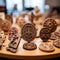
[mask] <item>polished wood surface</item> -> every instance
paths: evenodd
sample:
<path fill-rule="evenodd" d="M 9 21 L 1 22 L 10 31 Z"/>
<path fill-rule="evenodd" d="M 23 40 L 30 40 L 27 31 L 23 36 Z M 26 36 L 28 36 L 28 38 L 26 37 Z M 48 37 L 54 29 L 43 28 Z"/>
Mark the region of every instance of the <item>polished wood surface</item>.
<path fill-rule="evenodd" d="M 57 57 L 60 57 L 60 48 L 53 47 L 55 48 L 55 51 L 53 52 L 44 52 L 40 50 L 39 51 L 39 46 L 42 41 L 40 38 L 35 38 L 33 42 L 37 45 L 37 49 L 35 50 L 30 51 L 28 50 L 24 50 L 23 48 L 23 44 L 27 41 L 24 41 L 21 37 L 21 39 L 17 52 L 15 53 L 10 52 L 6 50 L 6 46 L 7 47 L 9 43 L 8 36 L 6 36 L 6 39 L 4 43 L 3 42 L 3 46 L 1 50 L 0 51 L 0 57 L 10 58 L 15 59 L 28 59 L 26 60 L 31 59 L 33 60 L 34 58 L 34 60 L 37 59 L 35 60 L 40 59 L 45 59 Z M 49 43 L 53 44 L 53 42 L 54 41 L 50 40 L 47 42 L 45 43 Z M 58 27 L 58 29 L 59 29 L 59 28 Z"/>

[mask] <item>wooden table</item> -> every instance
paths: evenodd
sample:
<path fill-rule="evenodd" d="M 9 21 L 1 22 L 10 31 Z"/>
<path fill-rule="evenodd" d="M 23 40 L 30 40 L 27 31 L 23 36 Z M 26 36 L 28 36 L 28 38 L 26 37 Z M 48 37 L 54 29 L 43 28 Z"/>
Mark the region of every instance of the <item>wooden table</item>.
<path fill-rule="evenodd" d="M 55 50 L 54 52 L 49 52 L 51 53 L 47 52 L 44 52 L 39 50 L 39 44 L 43 41 L 39 38 L 37 38 L 33 41 L 36 43 L 37 47 L 37 49 L 32 51 L 24 50 L 22 46 L 23 46 L 23 45 L 26 41 L 25 42 L 22 38 L 19 45 L 18 50 L 16 53 L 12 53 L 6 50 L 6 48 L 8 44 L 9 40 L 7 38 L 9 37 L 7 36 L 5 43 L 3 45 L 2 50 L 0 50 L 0 57 L 10 58 L 17 59 L 45 59 L 57 57 L 60 57 L 60 49 L 55 47 L 54 46 Z M 53 42 L 50 40 L 47 42 L 52 44 Z"/>
<path fill-rule="evenodd" d="M 6 46 L 7 47 L 9 42 L 8 37 L 7 35 L 6 38 L 6 39 L 3 45 L 2 50 L 0 50 L 0 57 L 10 58 L 15 59 L 19 59 L 30 60 L 28 59 L 32 60 L 35 59 L 33 60 L 42 59 L 47 59 L 56 57 L 60 57 L 60 49 L 55 47 L 54 46 L 55 50 L 54 52 L 44 52 L 39 50 L 39 44 L 43 41 L 39 38 L 35 38 L 34 43 L 36 43 L 37 47 L 37 49 L 35 50 L 30 51 L 26 50 L 23 49 L 23 44 L 27 41 L 24 41 L 21 37 L 21 39 L 18 49 L 16 53 L 12 53 L 6 50 Z M 53 42 L 54 41 L 50 40 L 47 42 L 53 44 Z"/>

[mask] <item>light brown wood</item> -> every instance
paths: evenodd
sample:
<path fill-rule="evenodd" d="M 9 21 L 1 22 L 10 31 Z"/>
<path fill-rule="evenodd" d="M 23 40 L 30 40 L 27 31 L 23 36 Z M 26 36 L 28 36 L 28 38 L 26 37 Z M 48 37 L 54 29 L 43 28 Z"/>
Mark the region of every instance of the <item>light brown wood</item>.
<path fill-rule="evenodd" d="M 4 44 L 2 44 L 6 46 L 1 48 L 3 49 L 1 50 L 0 51 L 0 57 L 12 58 L 17 59 L 29 59 L 27 58 L 31 59 L 35 58 L 33 59 L 44 59 L 56 57 L 60 56 L 60 49 L 55 47 L 54 46 L 55 50 L 54 52 L 49 52 L 51 53 L 47 52 L 44 52 L 39 50 L 39 44 L 43 41 L 39 38 L 37 38 L 33 41 L 36 43 L 37 47 L 37 49 L 32 51 L 24 50 L 23 47 L 22 47 L 25 42 L 22 38 L 21 40 L 18 48 L 18 51 L 16 53 L 12 53 L 6 50 L 6 48 L 8 44 L 9 41 L 7 38 Z M 50 40 L 47 42 L 52 44 L 54 42 Z M 6 37 L 8 38 L 8 36 Z"/>
<path fill-rule="evenodd" d="M 35 59 L 33 60 L 38 59 L 45 59 L 57 57 L 60 57 L 60 49 L 55 47 L 54 46 L 55 50 L 54 52 L 44 52 L 39 50 L 39 44 L 43 41 L 39 38 L 35 38 L 34 43 L 36 43 L 37 47 L 37 49 L 35 50 L 30 51 L 28 50 L 24 50 L 23 48 L 23 44 L 27 41 L 24 41 L 21 37 L 20 45 L 19 43 L 18 51 L 16 53 L 12 53 L 6 50 L 6 46 L 7 47 L 9 43 L 8 36 L 6 36 L 6 39 L 3 45 L 2 50 L 0 50 L 0 57 L 10 58 L 15 59 L 28 59 L 26 60 L 31 59 L 31 60 Z M 47 42 L 53 44 L 53 42 L 54 41 L 50 40 Z"/>

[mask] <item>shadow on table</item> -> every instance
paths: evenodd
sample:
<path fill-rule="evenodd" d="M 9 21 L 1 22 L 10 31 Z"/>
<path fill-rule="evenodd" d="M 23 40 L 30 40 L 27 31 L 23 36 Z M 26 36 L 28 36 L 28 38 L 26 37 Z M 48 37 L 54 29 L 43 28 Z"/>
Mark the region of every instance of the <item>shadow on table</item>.
<path fill-rule="evenodd" d="M 0 60 L 18 60 L 16 59 L 15 59 L 3 58 L 0 57 Z M 46 59 L 44 60 L 60 60 L 60 57 L 56 57 L 58 58 Z M 36 60 L 40 60 L 42 59 L 38 59 Z M 21 60 L 23 59 L 18 59 Z M 31 59 L 34 60 L 36 59 Z M 28 60 L 29 60 L 29 59 L 28 58 Z"/>

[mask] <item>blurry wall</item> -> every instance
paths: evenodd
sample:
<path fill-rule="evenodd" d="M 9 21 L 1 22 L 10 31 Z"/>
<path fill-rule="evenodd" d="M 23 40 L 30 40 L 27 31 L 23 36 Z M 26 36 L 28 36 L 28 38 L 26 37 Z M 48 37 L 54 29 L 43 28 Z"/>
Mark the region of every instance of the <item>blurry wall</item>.
<path fill-rule="evenodd" d="M 4 0 L 0 0 L 0 6 L 4 6 L 5 4 Z"/>
<path fill-rule="evenodd" d="M 46 0 L 46 4 L 47 4 L 51 7 L 60 7 L 60 0 Z"/>
<path fill-rule="evenodd" d="M 60 0 L 46 0 L 46 3 L 45 1 L 46 5 L 50 6 L 49 7 L 52 11 L 57 10 L 57 11 L 60 16 Z"/>

